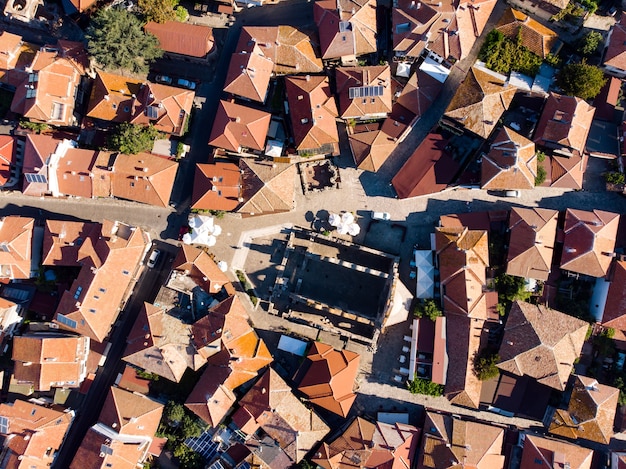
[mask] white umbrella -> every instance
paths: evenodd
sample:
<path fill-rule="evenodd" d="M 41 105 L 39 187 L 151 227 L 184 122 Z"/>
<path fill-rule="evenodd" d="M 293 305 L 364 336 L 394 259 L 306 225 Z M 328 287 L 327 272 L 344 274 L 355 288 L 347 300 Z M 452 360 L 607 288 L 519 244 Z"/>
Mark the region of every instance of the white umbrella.
<path fill-rule="evenodd" d="M 341 218 L 338 214 L 332 213 L 331 213 L 328 220 L 330 225 L 333 226 L 337 227 L 341 222 Z"/>
<path fill-rule="evenodd" d="M 193 215 L 194 216 L 190 216 L 188 220 L 188 225 L 192 228 L 196 228 L 202 225 L 202 221 L 199 216 Z"/>
<path fill-rule="evenodd" d="M 215 245 L 217 240 L 215 236 L 211 235 L 209 235 L 206 239 L 205 244 L 210 247 Z"/>
<path fill-rule="evenodd" d="M 227 262 L 223 261 L 219 261 L 217 264 L 218 268 L 223 272 L 225 272 L 229 269 L 228 268 Z"/>
<path fill-rule="evenodd" d="M 212 236 L 218 236 L 222 233 L 222 229 L 221 226 L 217 225 L 214 225 L 212 234 L 214 235 Z"/>
<path fill-rule="evenodd" d="M 183 243 L 186 244 L 192 244 L 191 234 L 189 233 L 185 233 L 182 238 Z"/>
<path fill-rule="evenodd" d="M 349 229 L 349 225 L 344 223 L 341 223 L 337 228 L 338 233 L 342 235 L 348 234 Z"/>
<path fill-rule="evenodd" d="M 357 223 L 353 223 L 348 225 L 348 233 L 352 236 L 357 236 L 360 232 L 360 227 Z"/>
<path fill-rule="evenodd" d="M 354 222 L 354 216 L 349 212 L 344 212 L 342 215 L 342 222 L 345 224 L 350 224 Z"/>

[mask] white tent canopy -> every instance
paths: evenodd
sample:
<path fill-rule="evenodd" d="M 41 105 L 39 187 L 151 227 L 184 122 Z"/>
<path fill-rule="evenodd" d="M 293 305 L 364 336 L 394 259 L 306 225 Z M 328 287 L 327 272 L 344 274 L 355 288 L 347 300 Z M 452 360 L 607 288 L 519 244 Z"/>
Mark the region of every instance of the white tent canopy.
<path fill-rule="evenodd" d="M 332 213 L 329 216 L 329 224 L 332 226 L 337 227 L 341 222 L 341 218 L 338 214 Z"/>
<path fill-rule="evenodd" d="M 360 232 L 360 226 L 356 223 L 352 223 L 348 225 L 348 233 L 352 236 L 357 236 Z"/>
<path fill-rule="evenodd" d="M 344 212 L 341 217 L 343 223 L 346 224 L 350 224 L 354 222 L 354 217 L 352 213 L 348 212 Z"/>
<path fill-rule="evenodd" d="M 217 241 L 216 237 L 223 231 L 220 226 L 214 224 L 214 219 L 215 218 L 201 215 L 194 214 L 189 216 L 188 223 L 192 231 L 183 235 L 182 241 L 186 244 L 199 244 L 209 246 L 214 246 Z"/>
<path fill-rule="evenodd" d="M 222 272 L 226 272 L 228 270 L 228 266 L 227 262 L 223 261 L 219 261 L 217 264 L 218 267 Z"/>
<path fill-rule="evenodd" d="M 432 250 L 415 250 L 415 261 L 417 274 L 416 283 L 416 298 L 426 299 L 426 298 L 434 298 L 434 275 L 435 271 L 432 259 Z"/>

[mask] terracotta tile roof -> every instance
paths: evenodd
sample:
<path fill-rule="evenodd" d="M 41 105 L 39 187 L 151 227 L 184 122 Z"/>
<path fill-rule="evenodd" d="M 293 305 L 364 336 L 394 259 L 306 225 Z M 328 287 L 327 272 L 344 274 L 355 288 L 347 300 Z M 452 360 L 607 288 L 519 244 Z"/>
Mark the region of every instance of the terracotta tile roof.
<path fill-rule="evenodd" d="M 467 129 L 484 138 L 488 137 L 502 115 L 508 108 L 516 92 L 516 88 L 507 84 L 505 77 L 490 71 L 483 67 L 473 66 L 468 74 L 457 90 L 445 112 L 446 116 L 461 123 Z"/>
<path fill-rule="evenodd" d="M 16 67 L 19 54 L 19 52 L 23 44 L 23 37 L 3 30 L 0 34 L 0 70 L 5 73 Z"/>
<path fill-rule="evenodd" d="M 80 469 L 88 467 L 92 469 L 107 469 L 112 467 L 119 469 L 135 469 L 145 460 L 151 439 L 144 437 L 134 437 L 124 436 L 120 438 L 113 432 L 100 424 L 96 424 L 87 431 L 68 469 Z"/>
<path fill-rule="evenodd" d="M 534 143 L 507 127 L 502 127 L 497 134 L 491 145 L 490 150 L 482 159 L 481 170 L 481 188 L 487 190 L 530 189 L 534 189 L 537 170 L 537 162 Z"/>
<path fill-rule="evenodd" d="M 297 171 L 295 165 L 280 163 L 269 164 L 242 158 L 240 162 L 240 168 L 243 172 L 242 205 L 236 211 L 243 214 L 256 215 L 290 211 L 294 209 L 295 203 L 295 192 Z"/>
<path fill-rule="evenodd" d="M 521 40 L 521 44 L 535 54 L 544 59 L 550 52 L 559 39 L 557 33 L 539 23 L 525 14 L 510 7 L 507 8 L 497 24 L 496 29 L 513 41 Z"/>
<path fill-rule="evenodd" d="M 390 67 L 384 66 L 346 67 L 338 67 L 335 72 L 336 86 L 339 103 L 339 116 L 344 119 L 355 118 L 360 119 L 367 118 L 384 117 L 390 113 L 392 108 L 392 85 Z M 354 89 L 355 97 L 351 97 L 351 89 Z M 376 93 L 374 97 L 370 96 L 375 89 Z"/>
<path fill-rule="evenodd" d="M 576 375 L 574 379 L 574 386 L 567 410 L 559 409 L 554 414 L 553 419 L 548 431 L 553 434 L 573 439 L 582 439 L 608 445 L 614 433 L 613 427 L 619 395 L 619 389 L 598 383 L 594 378 Z"/>
<path fill-rule="evenodd" d="M 27 334 L 13 338 L 13 353 L 12 357 L 15 362 L 14 379 L 21 384 L 30 384 L 35 391 L 48 391 L 54 387 L 77 388 L 86 376 L 86 364 L 89 352 L 89 337 L 72 336 L 55 333 L 47 333 L 45 334 Z"/>
<path fill-rule="evenodd" d="M 179 318 L 169 314 L 165 309 L 145 302 L 126 340 L 127 344 L 124 354 L 123 360 L 131 364 L 175 382 L 179 383 L 187 367 L 197 372 L 206 362 L 205 358 L 200 355 L 194 345 L 191 336 L 191 326 L 182 322 Z"/>
<path fill-rule="evenodd" d="M 86 10 L 92 5 L 97 2 L 95 1 L 97 0 L 68 0 L 71 4 L 76 10 L 77 11 L 81 13 Z M 68 14 L 72 14 L 71 10 Z M 64 8 L 66 3 L 64 1 Z"/>
<path fill-rule="evenodd" d="M 147 153 L 141 153 L 134 155 L 118 154 L 115 159 L 111 176 L 111 196 L 162 207 L 168 207 L 178 168 L 178 163 L 169 159 Z"/>
<path fill-rule="evenodd" d="M 24 80 L 29 76 L 25 69 L 31 65 L 34 57 L 39 49 L 39 46 L 23 41 L 22 36 L 16 36 L 5 31 L 0 34 L 0 81 L 9 85 L 16 87 L 22 84 Z"/>
<path fill-rule="evenodd" d="M 381 130 L 373 130 L 369 131 L 350 134 L 348 135 L 350 147 L 356 166 L 360 169 L 372 172 L 377 172 L 397 146 L 397 140 Z"/>
<path fill-rule="evenodd" d="M 15 468 L 37 467 L 42 469 L 51 465 L 63 441 L 73 419 L 73 412 L 64 412 L 17 399 L 12 403 L 0 403 L 0 414 L 8 420 L 8 432 L 1 434 L 7 438 L 4 443 L 7 460 L 12 460 L 13 464 L 9 463 L 8 467 Z"/>
<path fill-rule="evenodd" d="M 393 48 L 397 55 L 409 57 L 420 57 L 428 41 L 426 35 L 441 14 L 438 10 L 436 5 L 430 5 L 426 2 L 420 2 L 419 9 L 415 0 L 399 0 L 392 10 L 392 30 Z"/>
<path fill-rule="evenodd" d="M 115 122 L 129 122 L 132 116 L 131 112 L 134 100 L 133 95 L 137 96 L 142 85 L 142 81 L 124 76 L 98 71 L 92 87 L 91 94 L 87 110 L 87 116 L 96 119 Z"/>
<path fill-rule="evenodd" d="M 534 139 L 535 143 L 552 150 L 557 153 L 566 156 L 579 155 L 583 153 L 595 111 L 594 107 L 577 97 L 559 95 L 555 93 L 550 93 L 543 110 L 535 132 Z"/>
<path fill-rule="evenodd" d="M 238 164 L 233 162 L 216 162 L 212 164 L 197 164 L 195 173 L 192 200 L 192 209 L 234 211 L 240 204 L 239 199 L 241 196 L 242 175 L 240 172 Z"/>
<path fill-rule="evenodd" d="M 259 26 L 244 26 L 241 31 L 236 51 L 250 53 L 256 50 L 261 52 L 263 56 L 272 61 L 274 73 L 279 75 L 297 73 L 319 73 L 323 71 L 323 64 L 317 53 L 318 44 L 317 38 L 313 34 L 299 30 L 291 26 L 277 26 L 273 27 Z"/>
<path fill-rule="evenodd" d="M 98 342 L 104 341 L 118 314 L 118 308 L 131 283 L 137 267 L 144 254 L 147 240 L 142 230 L 123 223 L 106 220 L 102 224 L 101 234 L 94 246 L 88 237 L 83 242 L 81 250 L 85 255 L 79 275 L 68 290 L 64 292 L 56 311 L 54 321 L 62 328 L 85 335 Z"/>
<path fill-rule="evenodd" d="M 273 62 L 262 55 L 261 51 L 256 48 L 251 53 L 245 52 L 234 53 L 231 58 L 224 86 L 224 91 L 244 98 L 263 103 L 266 99 L 273 68 Z"/>
<path fill-rule="evenodd" d="M 49 170 L 49 188 L 54 196 L 62 196 L 66 195 L 85 198 L 91 198 L 92 194 L 92 185 L 91 168 L 96 159 L 97 152 L 93 150 L 74 148 L 69 148 L 50 165 Z"/>
<path fill-rule="evenodd" d="M 247 412 L 250 419 L 254 421 L 258 427 L 262 428 L 268 436 L 275 440 L 292 462 L 297 463 L 314 447 L 321 441 L 330 429 L 324 422 L 313 410 L 307 409 L 293 393 L 289 386 L 273 369 L 269 368 L 246 394 L 239 400 L 240 410 Z"/>
<path fill-rule="evenodd" d="M 30 218 L 15 216 L 6 216 L 0 219 L 0 278 L 5 279 L 27 279 L 31 277 L 32 235 L 33 237 L 34 219 Z"/>
<path fill-rule="evenodd" d="M 514 207 L 511 211 L 509 221 L 510 238 L 507 259 L 506 274 L 526 278 L 531 278 L 546 281 L 550 273 L 556 235 L 558 216 L 558 211 L 554 210 L 538 208 L 522 208 Z"/>
<path fill-rule="evenodd" d="M 57 147 L 62 141 L 47 135 L 28 134 L 25 141 L 22 172 L 24 175 L 29 174 L 39 174 L 45 176 L 45 182 L 29 182 L 25 176 L 23 179 L 22 192 L 26 195 L 41 196 L 48 191 L 47 179 L 48 175 L 48 171 L 47 160 L 55 151 Z"/>
<path fill-rule="evenodd" d="M 132 435 L 138 435 L 152 437 L 157 430 L 159 425 L 163 410 L 163 405 L 160 403 L 140 394 L 127 391 L 113 386 L 110 388 L 97 421 L 113 429 L 119 434 Z"/>
<path fill-rule="evenodd" d="M 459 166 L 446 149 L 448 140 L 438 134 L 429 133 L 393 178 L 392 183 L 397 194 L 400 199 L 440 192 L 450 183 L 458 171 Z"/>
<path fill-rule="evenodd" d="M 31 72 L 17 88 L 10 107 L 12 111 L 23 116 L 36 121 L 46 122 L 56 125 L 75 125 L 75 119 L 73 115 L 76 90 L 80 82 L 80 77 L 85 71 L 81 55 L 76 51 L 75 44 L 68 41 L 65 43 L 59 43 L 57 47 L 47 46 L 37 52 L 30 67 Z"/>
<path fill-rule="evenodd" d="M 560 266 L 563 270 L 567 270 L 594 277 L 604 277 L 608 272 L 612 260 L 620 218 L 619 214 L 597 210 L 587 211 L 567 209 L 565 214 L 564 243 Z"/>
<path fill-rule="evenodd" d="M 185 402 L 185 406 L 203 420 L 213 427 L 217 426 L 227 414 L 233 405 L 237 402 L 237 398 L 233 391 L 223 384 L 228 377 L 232 373 L 231 368 L 208 365 L 206 369 Z"/>
<path fill-rule="evenodd" d="M 435 232 L 436 251 L 439 259 L 440 280 L 443 288 L 443 307 L 445 312 L 465 315 L 469 317 L 484 320 L 488 318 L 487 298 L 484 291 L 486 283 L 486 270 L 489 265 L 488 236 L 486 231 L 478 230 L 470 230 L 464 227 L 439 227 Z"/>
<path fill-rule="evenodd" d="M 72 267 L 80 266 L 85 257 L 90 257 L 95 264 L 99 262 L 96 253 L 89 247 L 96 244 L 101 232 L 101 225 L 98 223 L 89 223 L 53 220 L 46 220 L 43 242 L 43 246 L 42 265 L 74 266 Z"/>
<path fill-rule="evenodd" d="M 499 352 L 500 359 L 499 368 L 519 376 L 526 375 L 536 379 L 540 383 L 558 390 L 564 390 L 575 360 L 579 357 L 588 327 L 586 322 L 555 310 L 542 306 L 518 301 L 513 304 L 506 323 L 503 340 Z"/>
<path fill-rule="evenodd" d="M 607 40 L 607 46 L 604 55 L 604 66 L 616 69 L 619 71 L 626 71 L 626 48 L 623 46 L 626 41 L 626 15 L 622 15 L 621 19 L 613 27 Z"/>
<path fill-rule="evenodd" d="M 153 124 L 158 131 L 180 136 L 184 133 L 185 126 L 192 109 L 195 92 L 193 91 L 167 85 L 144 82 L 132 104 L 131 111 L 132 117 L 129 121 L 134 124 L 146 125 Z"/>
<path fill-rule="evenodd" d="M 578 190 L 582 189 L 584 173 L 586 169 L 588 157 L 586 153 L 582 155 L 576 154 L 570 157 L 558 156 L 554 155 L 550 157 L 550 187 L 577 189 Z"/>
<path fill-rule="evenodd" d="M 220 292 L 224 288 L 231 294 L 235 293 L 229 279 L 224 272 L 221 271 L 206 251 L 190 245 L 182 244 L 172 264 L 172 270 L 181 272 L 189 277 L 199 286 L 208 293 L 213 294 Z"/>
<path fill-rule="evenodd" d="M 496 0 L 482 0 L 476 1 L 467 0 L 460 1 L 455 13 L 456 27 L 457 34 L 450 34 L 446 41 L 451 43 L 458 41 L 459 55 L 451 55 L 458 60 L 462 60 L 469 54 L 478 37 L 482 34 L 493 11 L 497 2 Z M 439 36 L 445 43 L 444 33 L 440 33 Z M 450 26 L 449 31 L 453 31 L 452 26 Z"/>
<path fill-rule="evenodd" d="M 556 467 L 560 465 L 566 465 L 573 469 L 591 469 L 591 465 L 594 452 L 593 450 L 562 441 L 535 435 L 526 434 L 524 439 L 520 465 L 518 469 L 540 469 L 543 467 Z"/>
<path fill-rule="evenodd" d="M 150 380 L 137 375 L 138 369 L 130 365 L 126 364 L 117 385 L 121 388 L 134 393 L 138 393 L 146 395 L 150 392 Z"/>
<path fill-rule="evenodd" d="M 308 368 L 297 389 L 307 396 L 312 403 L 324 408 L 345 418 L 354 402 L 356 395 L 353 390 L 359 368 L 360 356 L 356 353 L 345 350 L 336 350 L 332 346 L 318 342 L 314 342 L 307 356 L 308 362 Z"/>
<path fill-rule="evenodd" d="M 391 118 L 394 118 L 396 114 L 399 114 L 397 107 L 398 105 L 407 110 L 416 117 L 421 117 L 430 107 L 441 91 L 443 84 L 426 73 L 420 70 L 416 70 L 411 76 L 398 97 L 392 109 L 392 113 Z"/>
<path fill-rule="evenodd" d="M 289 112 L 296 150 L 318 149 L 327 146 L 331 146 L 334 154 L 338 152 L 338 145 L 339 139 L 335 119 L 338 115 L 337 107 L 329 85 L 328 76 L 292 76 L 285 79 L 286 92 L 289 106 Z"/>
<path fill-rule="evenodd" d="M 626 260 L 615 261 L 613 274 L 609 288 L 602 318 L 602 324 L 603 326 L 621 330 L 626 330 Z"/>
<path fill-rule="evenodd" d="M 161 48 L 167 52 L 201 58 L 204 57 L 214 49 L 213 31 L 211 27 L 187 23 L 183 23 L 176 21 L 167 21 L 164 23 L 148 22 L 144 27 L 145 31 L 157 37 Z"/>
<path fill-rule="evenodd" d="M 469 317 L 455 314 L 447 314 L 445 324 L 446 329 L 445 334 L 446 338 L 448 362 L 444 393 L 447 399 L 453 404 L 465 407 L 478 409 L 479 405 L 482 387 L 482 383 L 475 374 L 473 368 L 473 361 L 476 354 L 480 353 L 486 344 L 487 337 L 483 330 L 484 321 L 480 319 L 473 319 Z"/>
<path fill-rule="evenodd" d="M 248 148 L 256 150 L 263 150 L 271 118 L 271 114 L 230 102 L 221 100 L 215 117 L 213 126 L 209 140 L 209 145 L 239 153 L 242 148 Z"/>
<path fill-rule="evenodd" d="M 314 5 L 314 19 L 318 28 L 321 50 L 323 59 L 335 59 L 348 56 L 357 56 L 377 52 L 376 0 L 317 0 Z"/>
<path fill-rule="evenodd" d="M 416 452 L 420 430 L 412 426 L 399 423 L 391 424 L 379 422 L 374 423 L 357 416 L 342 434 L 329 443 L 322 443 L 311 460 L 325 469 L 352 469 L 358 467 L 397 469 L 410 467 Z"/>
<path fill-rule="evenodd" d="M 427 412 L 422 443 L 422 453 L 418 461 L 417 469 L 444 469 L 458 467 L 500 469 L 504 468 L 505 458 L 503 454 L 504 432 L 503 428 L 473 421 L 467 421 L 445 414 Z"/>

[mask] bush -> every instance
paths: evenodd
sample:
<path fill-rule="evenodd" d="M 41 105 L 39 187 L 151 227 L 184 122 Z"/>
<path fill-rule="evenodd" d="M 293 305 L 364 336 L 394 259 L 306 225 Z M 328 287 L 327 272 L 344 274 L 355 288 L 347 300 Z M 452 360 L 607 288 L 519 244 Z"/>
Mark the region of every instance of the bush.
<path fill-rule="evenodd" d="M 426 299 L 423 303 L 419 303 L 415 308 L 413 312 L 414 316 L 418 318 L 426 317 L 432 321 L 436 321 L 437 317 L 444 315 L 434 299 Z"/>
<path fill-rule="evenodd" d="M 547 172 L 543 166 L 538 166 L 537 169 L 537 174 L 535 178 L 535 186 L 541 186 L 545 181 L 547 176 Z"/>
<path fill-rule="evenodd" d="M 420 394 L 434 396 L 439 396 L 443 395 L 444 390 L 444 386 L 439 384 L 434 383 L 429 380 L 420 378 L 416 378 L 413 380 L 408 382 L 408 387 L 409 391 L 413 394 Z"/>
<path fill-rule="evenodd" d="M 590 31 L 581 38 L 578 48 L 578 52 L 585 56 L 590 56 L 594 54 L 598 48 L 603 39 L 602 34 L 596 31 Z"/>
<path fill-rule="evenodd" d="M 474 372 L 478 379 L 482 381 L 491 379 L 499 375 L 499 369 L 497 368 L 497 364 L 500 360 L 499 354 L 486 354 L 476 354 L 474 358 L 473 368 Z"/>
<path fill-rule="evenodd" d="M 546 158 L 546 154 L 541 151 L 537 151 L 536 155 L 537 157 L 537 161 L 540 163 L 544 162 Z"/>
<path fill-rule="evenodd" d="M 20 127 L 30 130 L 34 131 L 38 134 L 39 134 L 50 129 L 49 125 L 45 123 L 32 122 L 26 119 L 21 119 L 19 122 Z"/>
<path fill-rule="evenodd" d="M 521 43 L 521 36 L 518 35 L 517 41 L 513 41 L 507 38 L 499 30 L 492 30 L 488 35 L 484 44 L 479 53 L 479 58 L 484 61 L 487 67 L 499 73 L 508 74 L 513 70 L 528 75 L 533 76 L 537 73 L 542 62 L 541 58 L 526 48 Z"/>
<path fill-rule="evenodd" d="M 626 182 L 626 178 L 624 174 L 616 171 L 614 172 L 609 172 L 604 174 L 604 178 L 607 183 L 621 185 L 619 184 L 623 184 Z"/>

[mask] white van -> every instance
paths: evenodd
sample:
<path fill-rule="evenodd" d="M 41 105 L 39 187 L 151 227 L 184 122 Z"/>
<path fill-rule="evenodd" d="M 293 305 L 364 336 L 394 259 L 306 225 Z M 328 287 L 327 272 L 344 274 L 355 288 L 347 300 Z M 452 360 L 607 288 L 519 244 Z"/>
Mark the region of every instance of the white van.
<path fill-rule="evenodd" d="M 156 249 L 151 253 L 151 254 L 148 260 L 147 265 L 149 268 L 154 268 L 159 258 L 160 254 L 160 250 Z"/>
<path fill-rule="evenodd" d="M 391 218 L 390 214 L 387 212 L 379 212 L 373 211 L 372 214 L 372 219 L 377 220 L 389 221 Z"/>

